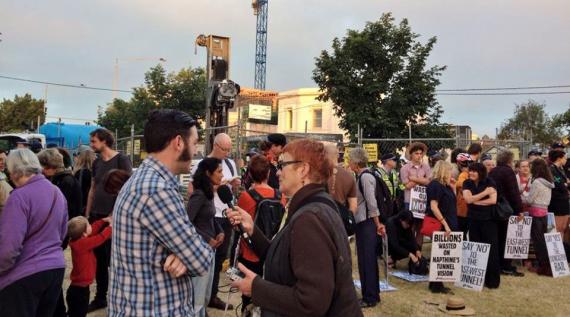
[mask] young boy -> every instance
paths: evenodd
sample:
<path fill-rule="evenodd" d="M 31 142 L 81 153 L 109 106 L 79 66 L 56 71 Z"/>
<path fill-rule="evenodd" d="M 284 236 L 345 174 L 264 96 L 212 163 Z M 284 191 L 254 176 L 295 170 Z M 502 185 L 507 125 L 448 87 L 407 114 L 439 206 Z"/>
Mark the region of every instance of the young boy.
<path fill-rule="evenodd" d="M 68 223 L 68 235 L 70 239 L 69 247 L 71 248 L 73 268 L 70 276 L 71 284 L 67 291 L 68 317 L 74 317 L 78 316 L 85 317 L 88 309 L 90 293 L 89 288 L 94 279 L 96 271 L 96 260 L 93 249 L 101 245 L 111 237 L 111 218 L 109 217 L 98 220 L 91 225 L 85 217 L 79 216 L 71 219 Z"/>

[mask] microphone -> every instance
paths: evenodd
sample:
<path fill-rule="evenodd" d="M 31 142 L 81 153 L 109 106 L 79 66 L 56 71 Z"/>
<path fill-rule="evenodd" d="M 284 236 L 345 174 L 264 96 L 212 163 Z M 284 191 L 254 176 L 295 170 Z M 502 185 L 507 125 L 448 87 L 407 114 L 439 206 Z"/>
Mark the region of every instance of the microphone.
<path fill-rule="evenodd" d="M 229 206 L 229 208 L 234 209 L 233 203 L 232 202 L 233 198 L 233 194 L 228 186 L 222 185 L 224 186 L 219 186 L 217 190 L 217 193 L 221 201 Z M 247 233 L 244 229 L 241 223 L 239 224 L 238 225 L 238 231 L 239 231 L 241 235 L 250 246 L 252 245 L 252 241 Z"/>

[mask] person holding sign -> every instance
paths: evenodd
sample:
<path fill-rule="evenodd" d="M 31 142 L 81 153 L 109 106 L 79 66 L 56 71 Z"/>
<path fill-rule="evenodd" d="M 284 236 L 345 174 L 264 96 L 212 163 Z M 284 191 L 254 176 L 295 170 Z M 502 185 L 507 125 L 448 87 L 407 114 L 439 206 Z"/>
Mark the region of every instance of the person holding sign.
<path fill-rule="evenodd" d="M 410 145 L 408 149 L 408 153 L 410 160 L 408 163 L 401 168 L 400 173 L 401 180 L 405 187 L 404 195 L 405 209 L 410 211 L 410 198 L 412 189 L 417 186 L 427 186 L 430 181 L 432 172 L 430 167 L 427 163 L 423 162 L 423 158 L 427 151 L 427 146 L 420 142 L 415 142 Z M 423 237 L 420 231 L 422 226 L 423 218 L 418 218 L 416 217 L 413 228 L 417 243 L 421 249 L 423 242 Z M 425 209 L 420 211 L 425 212 Z"/>
<path fill-rule="evenodd" d="M 519 215 L 519 221 L 523 221 L 522 206 L 522 202 L 516 177 L 516 175 L 512 167 L 514 156 L 513 152 L 509 150 L 501 150 L 497 155 L 496 161 L 497 165 L 488 175 L 495 182 L 497 191 L 498 198 L 503 197 L 506 199 L 513 210 L 515 215 Z M 502 259 L 501 264 L 502 274 L 520 277 L 524 276 L 524 274 L 517 271 L 515 267 L 512 264 L 512 259 L 504 259 L 504 252 L 507 236 L 508 220 L 498 220 L 499 239 L 499 253 Z"/>
<path fill-rule="evenodd" d="M 449 162 L 443 161 L 438 161 L 434 167 L 433 172 L 433 179 L 427 187 L 427 199 L 428 203 L 426 213 L 426 215 L 436 218 L 442 225 L 447 236 L 458 229 L 457 216 L 456 199 L 454 187 L 451 184 L 451 178 L 452 166 Z M 451 289 L 444 287 L 443 282 L 429 282 L 429 289 L 434 293 L 448 293 Z"/>
<path fill-rule="evenodd" d="M 500 284 L 500 272 L 501 274 L 500 262 L 498 232 L 497 224 L 493 219 L 493 209 L 497 199 L 497 195 L 496 186 L 493 180 L 487 177 L 487 171 L 485 166 L 481 163 L 476 163 L 469 166 L 469 179 L 463 183 L 463 196 L 467 204 L 470 223 L 470 241 L 489 244 L 491 245 L 485 276 L 485 286 L 489 288 L 498 288 Z"/>
<path fill-rule="evenodd" d="M 551 170 L 554 181 L 555 187 L 552 192 L 552 196 L 548 210 L 549 212 L 553 212 L 555 216 L 556 228 L 561 234 L 563 238 L 569 226 L 569 217 L 570 211 L 568 187 L 568 180 L 563 168 L 567 163 L 566 153 L 560 150 L 551 150 L 548 155 L 551 162 Z"/>
<path fill-rule="evenodd" d="M 547 224 L 548 206 L 551 201 L 552 191 L 555 186 L 553 182 L 553 177 L 545 161 L 541 159 L 534 159 L 531 164 L 531 170 L 532 178 L 528 195 L 523 196 L 523 202 L 529 206 L 529 214 L 532 218 L 531 232 L 531 236 L 539 266 L 536 272 L 540 275 L 552 276 L 544 235 L 547 231 Z"/>

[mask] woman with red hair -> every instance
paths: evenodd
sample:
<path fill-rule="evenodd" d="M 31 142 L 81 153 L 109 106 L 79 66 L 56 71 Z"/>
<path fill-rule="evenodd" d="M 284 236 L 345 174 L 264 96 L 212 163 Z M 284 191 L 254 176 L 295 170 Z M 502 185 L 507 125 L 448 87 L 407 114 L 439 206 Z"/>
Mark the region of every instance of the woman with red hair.
<path fill-rule="evenodd" d="M 228 212 L 228 217 L 233 225 L 241 224 L 243 228 L 251 237 L 253 250 L 264 262 L 264 277 L 259 276 L 241 264 L 237 266 L 246 276 L 242 279 L 238 280 L 233 283 L 245 296 L 251 296 L 254 304 L 261 307 L 263 316 L 362 316 L 353 284 L 351 258 L 347 235 L 335 204 L 325 189 L 333 167 L 327 158 L 323 144 L 313 140 L 301 139 L 292 142 L 285 147 L 278 165 L 281 191 L 290 198 L 288 212 L 277 235 L 270 241 L 254 226 L 251 216 L 241 209 Z"/>

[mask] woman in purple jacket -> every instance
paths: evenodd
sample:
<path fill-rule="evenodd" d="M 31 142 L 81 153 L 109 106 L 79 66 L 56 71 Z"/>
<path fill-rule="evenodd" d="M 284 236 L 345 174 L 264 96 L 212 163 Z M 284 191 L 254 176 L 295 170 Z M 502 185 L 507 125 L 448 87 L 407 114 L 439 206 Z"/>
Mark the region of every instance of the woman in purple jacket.
<path fill-rule="evenodd" d="M 42 168 L 35 154 L 27 149 L 17 149 L 8 154 L 7 165 L 11 179 L 17 187 L 10 195 L 0 217 L 0 317 L 21 316 L 52 316 L 61 290 L 65 267 L 64 255 L 61 246 L 66 235 L 67 221 L 67 208 L 64 196 L 58 188 L 54 186 L 42 174 Z"/>

